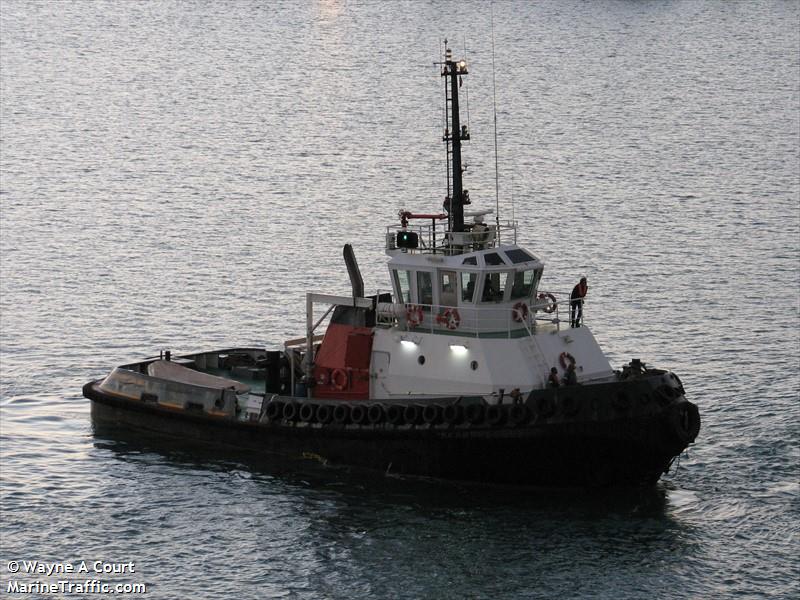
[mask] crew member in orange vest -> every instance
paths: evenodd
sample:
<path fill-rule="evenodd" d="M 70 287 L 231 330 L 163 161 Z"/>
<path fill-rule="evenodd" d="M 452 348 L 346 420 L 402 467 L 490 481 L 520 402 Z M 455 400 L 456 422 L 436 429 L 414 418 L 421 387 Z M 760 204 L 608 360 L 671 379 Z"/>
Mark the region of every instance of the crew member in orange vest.
<path fill-rule="evenodd" d="M 579 283 L 574 287 L 570 296 L 570 319 L 572 327 L 580 327 L 583 314 L 583 302 L 588 290 L 587 277 L 582 277 Z"/>

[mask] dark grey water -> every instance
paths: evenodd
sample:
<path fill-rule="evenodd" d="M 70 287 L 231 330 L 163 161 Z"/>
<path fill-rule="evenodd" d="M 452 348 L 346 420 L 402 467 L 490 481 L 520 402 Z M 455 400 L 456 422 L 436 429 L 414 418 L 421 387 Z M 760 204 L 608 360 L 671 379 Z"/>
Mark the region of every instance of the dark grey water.
<path fill-rule="evenodd" d="M 785 597 L 798 595 L 800 354 L 800 5 L 796 2 L 499 2 L 494 6 L 502 211 L 524 222 L 520 241 L 546 259 L 545 286 L 563 290 L 583 272 L 590 278 L 589 324 L 617 367 L 634 356 L 677 371 L 705 420 L 699 441 L 654 491 L 604 494 L 491 490 L 372 477 L 306 463 L 258 462 L 247 456 L 222 456 L 119 431 L 94 429 L 79 386 L 115 365 L 168 347 L 177 352 L 246 344 L 276 345 L 303 330 L 305 290 L 348 292 L 340 244 L 354 241 L 369 290 L 388 287 L 382 264 L 382 228 L 400 208 L 437 209 L 444 194 L 440 80 L 432 64 L 446 35 L 461 55 L 466 38 L 471 142 L 465 153 L 473 202 L 494 205 L 490 10 L 485 2 L 4 2 L 0 3 L 0 272 L 2 343 L 0 584 L 7 590 L 9 560 L 135 562 L 134 575 L 102 575 L 108 583 L 144 582 L 148 598 L 263 597 Z"/>

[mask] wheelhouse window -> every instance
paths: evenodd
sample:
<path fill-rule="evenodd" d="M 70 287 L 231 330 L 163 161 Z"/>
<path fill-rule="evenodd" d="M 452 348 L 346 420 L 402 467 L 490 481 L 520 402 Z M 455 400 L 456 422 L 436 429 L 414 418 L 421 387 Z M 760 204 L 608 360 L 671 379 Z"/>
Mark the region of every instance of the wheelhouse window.
<path fill-rule="evenodd" d="M 454 306 L 457 304 L 457 287 L 458 283 L 457 276 L 455 271 L 441 271 L 439 274 L 439 282 L 440 286 L 439 291 L 439 305 Z"/>
<path fill-rule="evenodd" d="M 484 260 L 487 266 L 501 266 L 505 264 L 502 258 L 498 253 L 492 252 L 493 253 L 488 253 L 484 255 Z"/>
<path fill-rule="evenodd" d="M 508 274 L 507 272 L 499 272 L 497 273 L 490 273 L 486 274 L 483 284 L 483 290 L 481 300 L 484 303 L 499 302 L 503 301 Z"/>
<path fill-rule="evenodd" d="M 473 272 L 461 272 L 461 296 L 462 302 L 466 302 L 470 303 L 474 302 L 475 289 L 477 286 L 478 274 Z"/>
<path fill-rule="evenodd" d="M 426 305 L 433 305 L 433 290 L 431 272 L 419 271 L 417 274 L 417 287 L 418 303 Z"/>
<path fill-rule="evenodd" d="M 400 302 L 408 304 L 411 303 L 411 276 L 409 271 L 405 270 L 395 270 L 394 275 L 396 292 Z"/>
<path fill-rule="evenodd" d="M 534 288 L 534 284 L 536 280 L 536 270 L 527 270 L 525 271 L 517 271 L 514 275 L 513 285 L 511 291 L 511 300 L 529 297 L 532 295 Z"/>
<path fill-rule="evenodd" d="M 513 249 L 505 252 L 506 256 L 515 264 L 526 262 L 530 262 L 536 260 L 525 251 L 521 249 Z"/>

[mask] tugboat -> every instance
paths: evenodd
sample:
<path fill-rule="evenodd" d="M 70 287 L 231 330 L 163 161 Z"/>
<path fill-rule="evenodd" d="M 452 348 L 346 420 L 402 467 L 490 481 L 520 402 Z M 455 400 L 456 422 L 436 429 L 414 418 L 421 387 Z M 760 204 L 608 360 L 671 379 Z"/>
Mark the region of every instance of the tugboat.
<path fill-rule="evenodd" d="M 168 351 L 151 358 L 115 368 L 107 377 L 85 384 L 82 394 L 92 401 L 92 417 L 180 437 L 397 474 L 497 484 L 548 486 L 629 486 L 654 484 L 700 432 L 699 408 L 686 399 L 678 376 L 636 360 L 614 371 L 582 317 L 584 298 L 539 289 L 544 265 L 536 255 L 517 244 L 517 222 L 485 222 L 492 210 L 465 211 L 471 202 L 463 186 L 461 144 L 471 136 L 459 115 L 459 82 L 468 73 L 465 61 L 455 60 L 446 45 L 441 71 L 445 88 L 446 114 L 443 140 L 447 147 L 448 190 L 442 213 L 420 214 L 401 210 L 398 221 L 386 228 L 385 241 L 393 293 L 367 296 L 351 245 L 344 246 L 344 257 L 352 287 L 352 296 L 306 293 L 306 335 L 283 343 L 278 349 L 234 348 L 174 356 Z"/>

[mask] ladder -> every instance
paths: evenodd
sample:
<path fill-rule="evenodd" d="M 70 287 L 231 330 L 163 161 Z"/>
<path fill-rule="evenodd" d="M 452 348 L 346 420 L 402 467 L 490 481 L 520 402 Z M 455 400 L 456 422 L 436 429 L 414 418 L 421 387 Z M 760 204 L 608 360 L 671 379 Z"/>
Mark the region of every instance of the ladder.
<path fill-rule="evenodd" d="M 542 389 L 546 386 L 549 374 L 548 364 L 547 366 L 546 358 L 539 347 L 536 337 L 528 326 L 526 318 L 523 322 L 529 335 L 526 339 L 527 343 L 524 344 L 524 350 L 526 357 L 534 368 L 534 372 L 539 374 Z"/>

